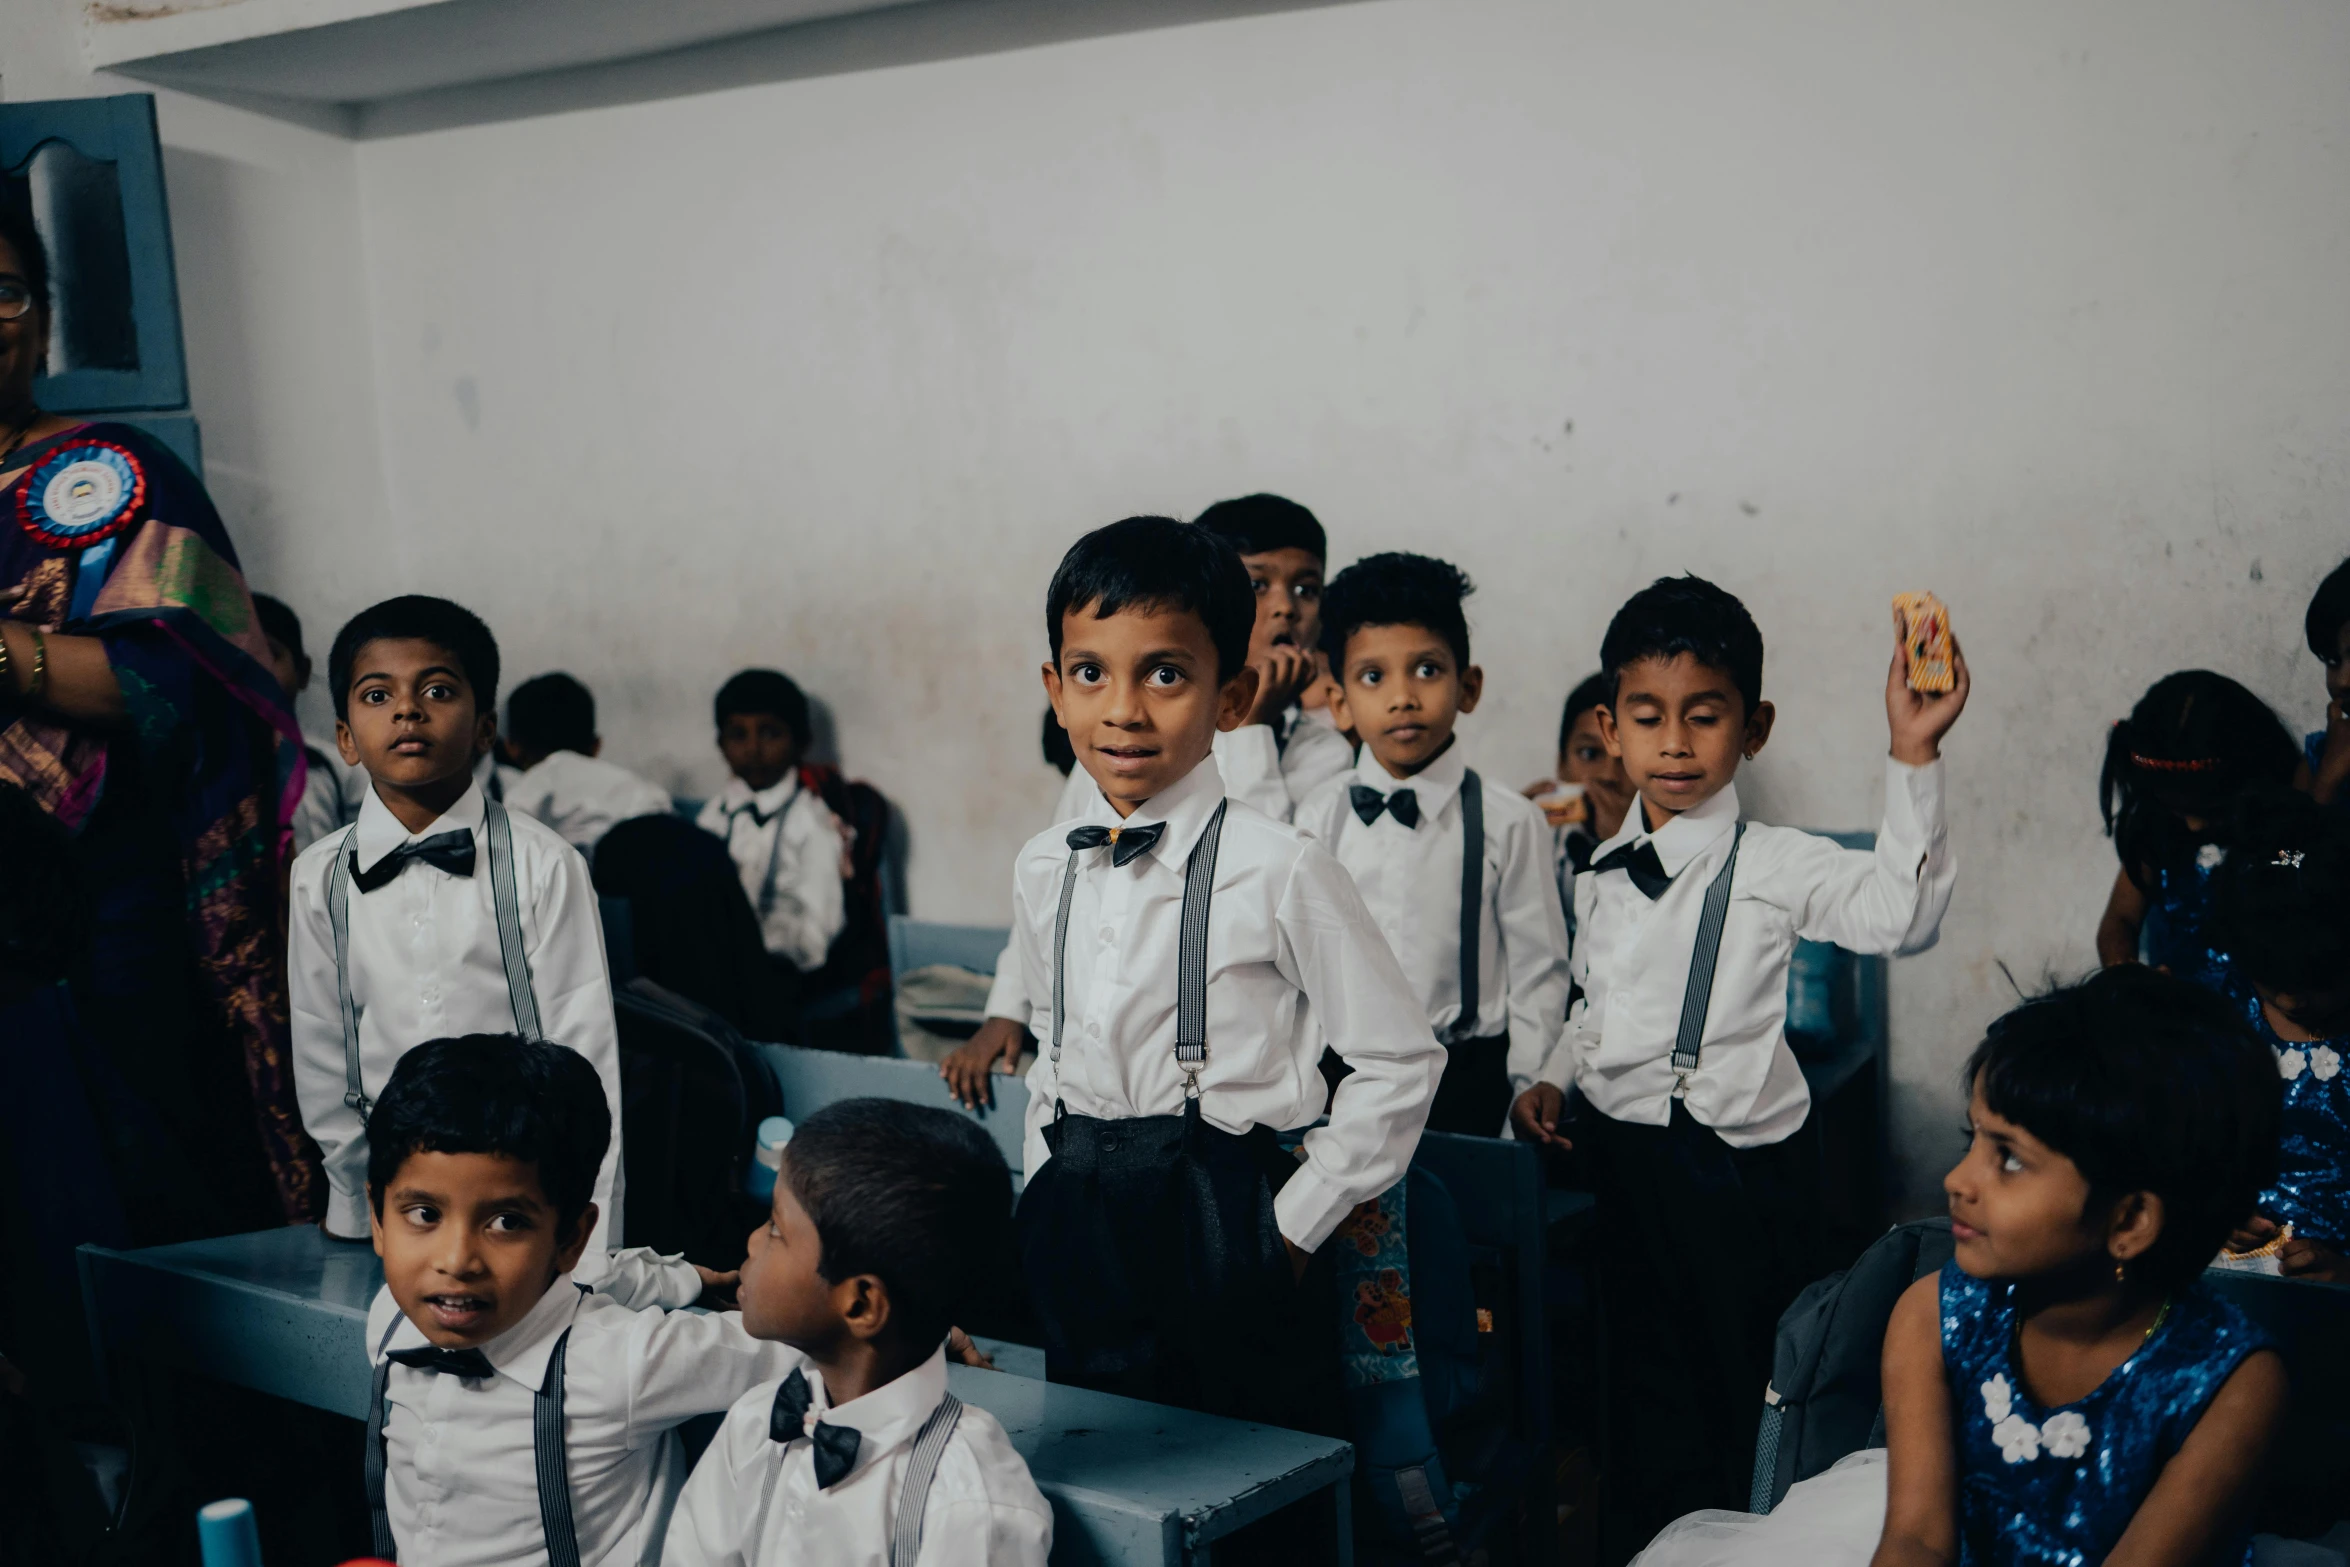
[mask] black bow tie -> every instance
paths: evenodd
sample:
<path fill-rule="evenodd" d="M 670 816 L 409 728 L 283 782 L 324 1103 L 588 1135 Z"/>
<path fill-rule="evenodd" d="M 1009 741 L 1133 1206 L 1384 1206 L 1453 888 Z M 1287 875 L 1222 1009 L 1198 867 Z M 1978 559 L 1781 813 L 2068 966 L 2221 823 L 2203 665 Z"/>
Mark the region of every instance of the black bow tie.
<path fill-rule="evenodd" d="M 1594 860 L 1590 868 L 1594 874 L 1620 869 L 1625 870 L 1636 887 L 1651 901 L 1660 898 L 1673 880 L 1665 871 L 1651 839 L 1620 847 Z"/>
<path fill-rule="evenodd" d="M 414 1348 L 387 1351 L 386 1359 L 409 1368 L 456 1375 L 461 1378 L 479 1380 L 494 1377 L 495 1369 L 480 1348 L 451 1349 L 427 1345 Z"/>
<path fill-rule="evenodd" d="M 810 1427 L 807 1417 L 813 1398 L 805 1374 L 796 1370 L 780 1384 L 771 1409 L 769 1433 L 771 1440 L 785 1444 L 805 1436 L 812 1442 L 814 1471 L 819 1489 L 828 1488 L 849 1473 L 854 1464 L 862 1440 L 859 1432 L 852 1427 L 828 1425 L 819 1420 Z"/>
<path fill-rule="evenodd" d="M 1391 813 L 1400 825 L 1408 829 L 1415 828 L 1421 814 L 1415 791 L 1406 787 L 1383 796 L 1374 788 L 1358 783 L 1351 786 L 1350 797 L 1353 809 L 1366 826 L 1373 825 L 1383 810 Z"/>
<path fill-rule="evenodd" d="M 462 829 L 439 834 L 421 841 L 403 844 L 384 856 L 372 869 L 360 870 L 354 849 L 352 867 L 353 880 L 361 893 L 372 892 L 394 880 L 410 861 L 421 861 L 435 866 L 452 876 L 469 877 L 474 873 L 476 854 L 474 834 Z"/>
<path fill-rule="evenodd" d="M 1084 850 L 1111 845 L 1113 866 L 1123 867 L 1153 847 L 1165 833 L 1165 823 L 1148 825 L 1108 828 L 1096 825 L 1080 826 L 1069 831 L 1066 842 L 1072 850 Z"/>

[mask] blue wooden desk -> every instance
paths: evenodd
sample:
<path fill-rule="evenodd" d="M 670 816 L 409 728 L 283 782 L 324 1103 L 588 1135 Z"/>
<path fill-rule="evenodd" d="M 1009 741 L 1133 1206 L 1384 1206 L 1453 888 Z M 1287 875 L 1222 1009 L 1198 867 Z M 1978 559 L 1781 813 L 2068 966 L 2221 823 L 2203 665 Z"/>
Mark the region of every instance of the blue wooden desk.
<path fill-rule="evenodd" d="M 1006 1374 L 955 1366 L 948 1373 L 955 1394 L 999 1419 L 1056 1513 L 1054 1563 L 1205 1567 L 1209 1543 L 1286 1505 L 1322 1492 L 1330 1496 L 1339 1562 L 1352 1561 L 1348 1488 L 1354 1453 L 1344 1442 L 1188 1412 Z M 203 1374 L 356 1419 L 365 1417 L 370 1380 L 363 1322 L 382 1279 L 377 1259 L 366 1246 L 329 1241 L 312 1228 L 293 1228 L 123 1253 L 85 1245 L 79 1258 L 98 1359 L 132 1356 Z"/>

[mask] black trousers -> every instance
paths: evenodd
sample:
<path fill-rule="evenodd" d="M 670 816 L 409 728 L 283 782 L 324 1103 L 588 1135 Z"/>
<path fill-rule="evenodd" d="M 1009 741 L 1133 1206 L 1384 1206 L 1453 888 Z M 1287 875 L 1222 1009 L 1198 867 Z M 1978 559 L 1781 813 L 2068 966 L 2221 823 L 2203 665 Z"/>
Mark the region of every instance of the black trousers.
<path fill-rule="evenodd" d="M 1752 1150 L 1733 1148 L 1674 1101 L 1666 1127 L 1620 1122 L 1585 1108 L 1573 1127 L 1596 1187 L 1599 1282 L 1608 1325 L 1612 1448 L 1606 1469 L 1602 1560 L 1623 1562 L 1671 1519 L 1700 1508 L 1745 1508 L 1749 1493 L 1754 1444 L 1779 1316 L 1816 1273 L 1819 1178 L 1813 1143 L 1803 1135 Z"/>
<path fill-rule="evenodd" d="M 1317 1258 L 1297 1281 L 1274 1217 L 1273 1198 L 1297 1165 L 1266 1127 L 1238 1137 L 1207 1124 L 1188 1100 L 1184 1114 L 1114 1120 L 1064 1115 L 1045 1130 L 1053 1156 L 1026 1187 L 1016 1215 L 1023 1272 L 1046 1345 L 1048 1379 L 1200 1411 L 1332 1435 L 1342 1434 L 1343 1410 L 1337 1354 L 1335 1295 L 1327 1261 Z"/>
<path fill-rule="evenodd" d="M 1429 1111 L 1426 1130 L 1499 1137 L 1507 1120 L 1512 1098 L 1507 1068 L 1509 1034 L 1505 1032 L 1448 1044 L 1447 1060 Z"/>

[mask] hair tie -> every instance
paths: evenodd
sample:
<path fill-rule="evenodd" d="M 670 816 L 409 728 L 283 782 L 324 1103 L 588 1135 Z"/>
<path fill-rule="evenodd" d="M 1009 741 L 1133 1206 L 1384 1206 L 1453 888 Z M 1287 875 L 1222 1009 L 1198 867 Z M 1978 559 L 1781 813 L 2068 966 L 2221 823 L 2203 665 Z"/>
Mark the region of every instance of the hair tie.
<path fill-rule="evenodd" d="M 2202 758 L 2187 760 L 2176 760 L 2150 757 L 2134 751 L 2129 756 L 2135 766 L 2153 771 L 2195 773 L 2215 770 L 2222 765 L 2219 758 Z"/>

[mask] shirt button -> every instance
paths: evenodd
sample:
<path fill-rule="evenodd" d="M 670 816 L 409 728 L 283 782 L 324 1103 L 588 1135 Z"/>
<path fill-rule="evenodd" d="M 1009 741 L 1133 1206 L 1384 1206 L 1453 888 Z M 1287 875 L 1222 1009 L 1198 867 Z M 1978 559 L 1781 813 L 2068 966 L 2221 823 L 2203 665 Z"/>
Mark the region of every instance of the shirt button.
<path fill-rule="evenodd" d="M 1115 931 L 1113 927 L 1105 926 L 1099 931 L 1100 939 L 1105 945 L 1115 942 Z"/>
<path fill-rule="evenodd" d="M 1089 1021 L 1086 1026 L 1086 1033 L 1097 1040 L 1100 1036 L 1100 1027 L 1098 1021 Z"/>

